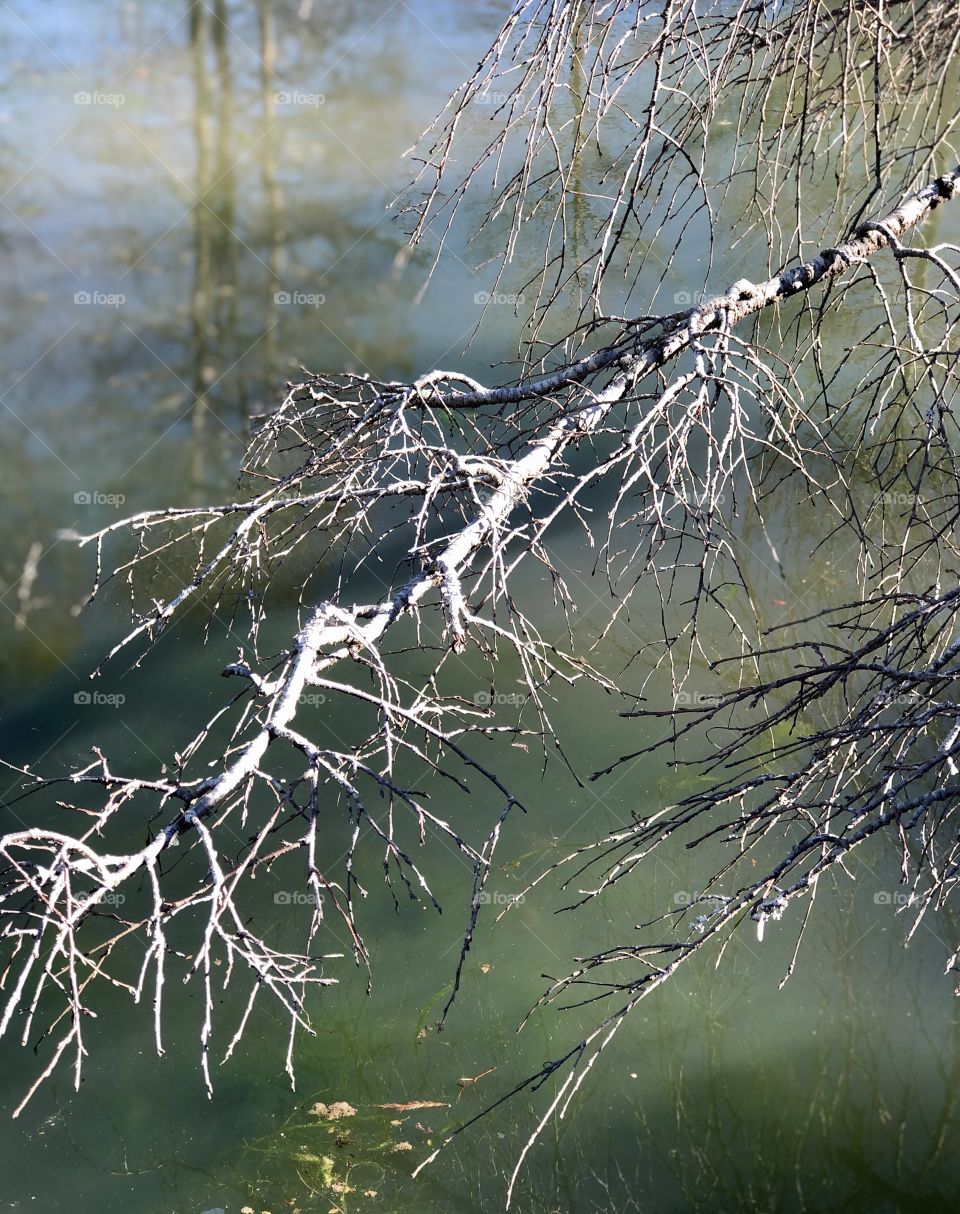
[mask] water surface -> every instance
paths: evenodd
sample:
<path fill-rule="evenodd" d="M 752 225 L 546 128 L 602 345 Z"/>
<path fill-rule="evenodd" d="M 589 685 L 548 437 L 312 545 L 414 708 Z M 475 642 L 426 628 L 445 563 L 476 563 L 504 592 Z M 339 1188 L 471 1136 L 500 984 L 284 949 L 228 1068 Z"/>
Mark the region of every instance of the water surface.
<path fill-rule="evenodd" d="M 203 612 L 188 614 L 137 672 L 118 662 L 101 686 L 126 697 L 122 710 L 74 702 L 87 674 L 123 624 L 114 608 L 76 612 L 92 573 L 89 558 L 58 536 L 144 508 L 231 497 L 252 416 L 275 405 L 300 365 L 401 376 L 457 360 L 478 321 L 481 247 L 452 246 L 419 303 L 429 248 L 409 259 L 387 206 L 410 172 L 400 157 L 484 51 L 508 8 L 505 3 L 309 3 L 13 3 L 1 12 L 0 155 L 4 179 L 0 224 L 7 288 L 0 299 L 2 580 L 3 755 L 54 770 L 82 761 L 95 741 L 127 766 L 148 771 L 191 735 L 223 692 L 216 673 L 236 648 L 228 634 L 203 647 Z M 346 961 L 314 1008 L 317 1037 L 300 1042 L 296 1093 L 283 1077 L 284 1026 L 265 1009 L 207 1103 L 197 1063 L 198 993 L 169 1001 L 168 1054 L 154 1056 L 148 1012 L 105 992 L 80 1093 L 63 1070 L 0 1136 L 0 1201 L 6 1209 L 174 1212 L 216 1210 L 487 1211 L 500 1207 L 508 1173 L 543 1101 L 523 1095 L 477 1125 L 415 1182 L 408 1175 L 440 1131 L 475 1112 L 577 1039 L 595 1013 L 549 1011 L 515 1031 L 538 994 L 579 956 L 621 940 L 707 878 L 709 856 L 664 852 L 633 882 L 574 917 L 555 883 L 544 883 L 495 926 L 488 915 L 468 961 L 462 994 L 442 1035 L 435 1031 L 464 928 L 471 873 L 443 844 L 429 843 L 423 860 L 445 914 L 408 901 L 397 908 L 379 881 L 379 856 L 366 856 L 364 922 L 373 957 L 373 986 Z M 896 889 L 896 856 L 860 863 L 861 884 L 822 891 L 794 981 L 777 991 L 794 941 L 788 932 L 739 936 L 717 973 L 706 956 L 637 1012 L 562 1124 L 549 1129 L 525 1171 L 517 1199 L 521 1211 L 931 1210 L 953 1199 L 959 1042 L 943 962 L 957 940 L 954 919 L 928 920 L 907 952 L 895 905 L 876 905 L 876 892 Z M 568 850 L 682 795 L 688 778 L 644 759 L 586 787 L 518 750 L 500 749 L 500 770 L 530 810 L 512 815 L 490 891 L 504 903 Z M 838 543 L 810 557 L 823 528 L 822 510 L 786 501 L 773 518 L 783 568 L 770 561 L 764 539 L 744 528 L 739 541 L 753 596 L 774 623 L 787 603 L 814 605 L 843 585 L 845 548 Z M 657 731 L 619 718 L 609 698 L 577 689 L 554 712 L 574 764 L 587 774 Z M 577 637 L 595 639 L 606 611 L 579 535 L 556 535 L 552 556 L 583 602 Z M 601 667 L 615 675 L 649 642 L 656 599 L 647 591 L 596 651 Z M 492 379 L 488 364 L 514 351 L 513 311 L 491 309 L 461 366 Z M 14 1107 L 36 1071 L 33 1053 L 5 1048 L 1 1113 Z M 280 873 L 254 899 L 252 914 L 292 932 L 299 908 L 276 902 Z M 480 794 L 442 807 L 481 839 L 491 808 Z M 358 1118 L 330 1126 L 308 1113 L 316 1101 L 352 1103 Z M 703 251 L 690 243 L 674 272 L 702 285 Z M 530 571 L 517 593 L 547 602 L 547 585 Z M 21 574 L 36 543 L 40 574 L 24 597 Z M 449 1105 L 406 1113 L 376 1107 L 415 1099 Z M 275 621 L 279 638 L 294 625 L 291 612 Z M 717 282 L 744 272 L 720 261 Z M 563 625 L 543 606 L 545 628 Z M 648 694 L 668 698 L 663 679 Z M 344 944 L 331 926 L 330 952 Z"/>

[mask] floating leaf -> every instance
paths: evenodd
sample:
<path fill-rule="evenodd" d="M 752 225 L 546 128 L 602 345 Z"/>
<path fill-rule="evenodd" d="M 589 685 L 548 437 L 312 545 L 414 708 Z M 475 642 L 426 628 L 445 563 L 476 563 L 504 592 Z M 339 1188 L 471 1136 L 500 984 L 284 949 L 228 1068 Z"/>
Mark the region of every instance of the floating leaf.
<path fill-rule="evenodd" d="M 374 1107 L 384 1109 L 402 1111 L 407 1111 L 428 1108 L 432 1108 L 449 1107 L 448 1103 L 444 1102 L 428 1100 L 415 1100 L 410 1102 L 398 1103 L 384 1103 L 375 1105 Z"/>

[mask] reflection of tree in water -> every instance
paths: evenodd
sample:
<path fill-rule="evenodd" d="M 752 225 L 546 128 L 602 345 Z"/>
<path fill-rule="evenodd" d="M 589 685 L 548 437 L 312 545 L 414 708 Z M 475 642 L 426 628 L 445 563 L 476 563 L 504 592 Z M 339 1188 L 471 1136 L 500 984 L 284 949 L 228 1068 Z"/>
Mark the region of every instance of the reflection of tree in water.
<path fill-rule="evenodd" d="M 390 374 L 410 368 L 409 308 L 393 308 L 389 330 L 371 324 L 376 340 L 351 332 L 356 317 L 369 312 L 401 242 L 400 231 L 382 216 L 387 190 L 329 131 L 368 122 L 363 97 L 380 93 L 417 97 L 412 81 L 418 66 L 385 45 L 390 24 L 368 44 L 365 75 L 343 51 L 383 10 L 376 2 L 322 7 L 256 0 L 189 5 L 173 0 L 166 6 L 123 8 L 101 51 L 137 71 L 124 80 L 127 103 L 117 111 L 90 106 L 77 115 L 68 98 L 77 83 L 70 76 L 63 122 L 74 131 L 19 183 L 7 201 L 79 275 L 77 280 L 8 212 L 0 210 L 0 249 L 9 243 L 14 259 L 8 273 L 30 293 L 6 304 L 6 339 L 0 359 L 10 383 L 74 324 L 75 334 L 41 363 L 8 402 L 48 444 L 44 448 L 7 415 L 4 502 L 10 540 L 0 558 L 0 594 L 17 584 L 32 539 L 78 523 L 70 501 L 74 489 L 95 487 L 124 493 L 130 505 L 152 500 L 159 487 L 179 501 L 229 492 L 245 437 L 247 417 L 277 404 L 295 352 L 319 366 L 368 363 Z M 15 29 L 0 31 L 9 66 L 7 83 L 0 82 L 0 115 L 21 88 L 15 116 L 64 83 L 57 61 L 27 63 Z M 61 545 L 42 559 L 40 596 L 55 600 L 59 634 L 74 636 L 76 628 L 66 617 L 81 558 Z M 0 159 L 11 183 L 35 160 L 31 127 L 0 123 Z M 127 298 L 122 309 L 72 307 L 77 288 L 121 290 Z M 280 289 L 324 293 L 328 308 L 277 308 L 273 295 Z M 326 111 L 277 103 L 284 89 L 329 93 Z M 14 617 L 0 610 L 0 629 L 23 661 L 30 633 L 9 631 Z M 404 146 L 388 133 L 392 146 L 359 148 L 374 169 Z M 76 467 L 82 481 L 72 482 L 50 449 Z M 69 453 L 60 416 L 68 410 L 72 433 Z M 37 641 L 37 667 L 48 663 Z"/>
<path fill-rule="evenodd" d="M 205 393 L 222 372 L 216 364 L 236 343 L 237 310 L 236 303 L 237 258 L 234 231 L 236 219 L 235 174 L 231 154 L 233 142 L 231 127 L 233 110 L 232 79 L 224 0 L 215 0 L 212 10 L 202 5 L 189 4 L 189 23 L 195 103 L 193 126 L 197 199 L 190 211 L 193 234 L 193 288 L 191 296 L 190 383 L 195 399 L 191 411 L 192 430 L 191 479 L 195 491 L 202 487 L 203 448 L 201 440 L 208 421 Z M 207 58 L 212 43 L 214 70 L 208 73 Z"/>
<path fill-rule="evenodd" d="M 320 106 L 278 104 L 280 93 L 321 92 L 309 78 L 320 78 L 335 98 L 339 87 L 320 69 L 337 39 L 364 19 L 365 4 L 305 24 L 295 8 L 259 1 L 238 13 L 219 0 L 211 8 L 190 5 L 188 21 L 193 99 L 192 130 L 195 200 L 190 208 L 192 279 L 189 312 L 189 340 L 183 354 L 183 379 L 196 398 L 190 410 L 192 484 L 200 487 L 204 445 L 212 434 L 211 412 L 241 433 L 247 417 L 272 403 L 291 366 L 282 351 L 328 349 L 331 360 L 344 363 L 343 335 L 380 286 L 399 246 L 399 234 L 385 222 L 370 230 L 384 206 L 383 185 L 368 174 L 359 198 L 352 183 L 351 149 L 330 134 Z M 379 333 L 375 348 L 361 338 L 347 337 L 356 367 L 406 364 L 407 335 L 395 321 L 392 340 Z M 336 324 L 330 323 L 319 308 L 277 305 L 274 298 L 279 291 L 321 294 L 336 305 Z M 303 171 L 322 153 L 325 197 L 318 199 Z M 340 180 L 355 191 L 347 205 Z M 240 55 L 235 48 L 245 46 L 255 53 Z"/>
<path fill-rule="evenodd" d="M 936 1170 L 958 1148 L 955 1109 L 960 1071 L 960 1027 L 943 1036 L 943 1011 L 924 999 L 925 980 L 937 962 L 903 950 L 897 925 L 870 935 L 869 945 L 857 940 L 865 923 L 877 920 L 872 903 L 859 915 L 838 918 L 824 947 L 836 954 L 836 965 L 808 972 L 810 989 L 793 1010 L 775 1001 L 776 974 L 765 975 L 767 994 L 742 985 L 758 979 L 746 950 L 723 978 L 708 964 L 675 996 L 684 1006 L 664 1002 L 651 1016 L 634 1049 L 605 1065 L 615 1074 L 597 1081 L 619 1090 L 627 1072 L 632 1098 L 590 1102 L 588 1115 L 572 1116 L 531 1163 L 518 1207 L 528 1213 L 705 1210 L 728 1214 L 829 1209 L 938 1209 Z M 533 1101 L 503 1108 L 495 1136 L 462 1147 L 455 1168 L 423 1174 L 422 1187 L 411 1193 L 397 1142 L 412 1141 L 416 1150 L 457 1116 L 457 1104 L 426 1066 L 415 1080 L 350 1021 L 333 1016 L 327 1027 L 350 1059 L 347 1086 L 358 1115 L 328 1124 L 310 1112 L 315 1100 L 332 1094 L 303 1092 L 294 1110 L 265 1136 L 217 1163 L 218 1183 L 239 1188 L 264 1206 L 348 1194 L 349 1210 L 457 1209 L 472 1213 L 492 1208 L 493 1181 L 536 1110 Z M 388 1109 L 380 1103 L 409 1088 L 418 1095 L 452 1101 L 448 1108 Z M 863 964 L 857 950 L 869 947 L 878 975 L 874 998 L 864 998 Z M 504 1058 L 513 1025 L 502 1024 Z M 920 1058 L 933 1060 L 928 1071 L 912 1069 Z M 931 1172 L 930 1191 L 923 1189 L 925 1169 Z"/>
<path fill-rule="evenodd" d="M 833 1209 L 935 1209 L 942 1177 L 934 1169 L 957 1150 L 956 1096 L 960 1069 L 960 1025 L 945 1036 L 943 1012 L 925 997 L 926 982 L 937 973 L 936 959 L 903 950 L 900 922 L 877 923 L 877 907 L 869 902 L 858 915 L 836 917 L 828 939 L 808 945 L 809 1014 L 796 1008 L 794 1024 L 767 1032 L 754 1002 L 738 1036 L 731 1037 L 729 1015 L 714 1016 L 713 972 L 705 966 L 690 996 L 702 1011 L 699 1031 L 690 1048 L 707 1073 L 707 1082 L 687 1051 L 662 1051 L 657 1058 L 676 1094 L 673 1150 L 667 1170 L 679 1183 L 690 1208 L 755 1211 L 822 1208 L 822 1194 L 831 1194 Z M 877 975 L 872 997 L 865 997 L 862 953 L 868 949 Z M 819 971 L 812 960 L 817 949 L 836 956 L 830 967 Z M 797 1040 L 790 1050 L 780 1048 L 786 1031 Z M 757 1143 L 752 1159 L 744 1157 L 744 1143 Z M 740 1041 L 739 1062 L 730 1059 Z M 771 1001 L 771 1014 L 784 1011 Z"/>
<path fill-rule="evenodd" d="M 77 488 L 122 492 L 130 506 L 153 502 L 158 492 L 185 501 L 229 493 L 244 443 L 248 416 L 275 406 L 296 354 L 318 365 L 371 365 L 390 375 L 410 369 L 409 307 L 391 307 L 390 326 L 370 324 L 368 338 L 354 331 L 355 317 L 369 315 L 402 239 L 399 231 L 383 214 L 388 191 L 373 171 L 404 146 L 393 129 L 370 124 L 366 96 L 416 97 L 416 64 L 396 54 L 396 26 L 388 24 L 368 42 L 364 70 L 342 51 L 383 12 L 377 3 L 317 8 L 303 20 L 297 4 L 252 0 L 189 5 L 177 0 L 167 6 L 125 8 L 102 50 L 125 67 L 136 61 L 122 110 L 88 107 L 78 117 L 68 99 L 63 121 L 77 128 L 20 183 L 8 203 L 34 227 L 39 216 L 50 248 L 82 277 L 76 281 L 10 213 L 0 211 L 0 247 L 8 239 L 14 259 L 9 273 L 31 293 L 6 305 L 6 341 L 0 359 L 11 382 L 74 324 L 75 334 L 44 359 L 8 403 L 44 441 L 39 443 L 7 415 L 4 507 L 9 539 L 0 558 L 0 595 L 12 590 L 12 612 L 0 612 L 10 668 L 46 671 L 68 652 L 77 641 L 79 624 L 70 614 L 84 558 L 69 545 L 55 545 L 42 557 L 37 598 L 51 603 L 31 616 L 31 628 L 57 634 L 43 643 L 15 625 L 18 579 L 33 539 L 87 523 L 72 506 Z M 0 159 L 13 182 L 36 158 L 24 142 L 33 128 L 0 124 Z M 37 80 L 48 91 L 61 83 L 62 65 L 39 62 L 23 89 L 22 109 L 36 102 Z M 75 309 L 71 297 L 77 288 L 123 291 L 124 307 Z M 276 307 L 277 290 L 324 293 L 327 309 Z M 277 103 L 281 91 L 325 92 L 326 109 Z M 6 26 L 1 34 L 14 84 L 25 52 Z M 0 81 L 0 113 L 16 92 Z M 369 124 L 377 130 L 364 144 L 357 133 Z M 77 468 L 77 483 L 56 456 Z M 358 147 L 360 161 L 339 140 Z"/>

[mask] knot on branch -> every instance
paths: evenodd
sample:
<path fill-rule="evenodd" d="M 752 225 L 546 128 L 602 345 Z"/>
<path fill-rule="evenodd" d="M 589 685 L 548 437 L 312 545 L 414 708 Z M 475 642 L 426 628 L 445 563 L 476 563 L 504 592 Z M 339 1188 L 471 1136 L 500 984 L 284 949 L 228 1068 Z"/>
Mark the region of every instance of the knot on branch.
<path fill-rule="evenodd" d="M 762 942 L 765 924 L 768 919 L 779 921 L 782 917 L 787 905 L 787 898 L 781 892 L 775 897 L 761 900 L 750 916 L 757 924 L 757 940 Z"/>
<path fill-rule="evenodd" d="M 440 591 L 448 629 L 451 635 L 453 652 L 460 654 L 466 649 L 467 638 L 464 620 L 467 609 L 460 580 L 455 570 L 442 558 L 435 562 L 435 571 L 440 580 Z"/>
<path fill-rule="evenodd" d="M 831 268 L 837 271 L 852 265 L 853 261 L 848 250 L 831 246 L 823 249 L 820 255 L 824 260 L 828 260 L 831 264 Z"/>
<path fill-rule="evenodd" d="M 784 296 L 803 289 L 813 284 L 816 280 L 816 271 L 810 263 L 804 263 L 786 271 L 780 277 L 780 294 Z"/>
<path fill-rule="evenodd" d="M 272 694 L 279 688 L 279 683 L 274 680 L 265 679 L 252 670 L 246 662 L 241 660 L 237 662 L 228 664 L 221 672 L 221 678 L 237 677 L 247 679 L 255 689 L 257 694 L 261 696 L 267 696 Z"/>
<path fill-rule="evenodd" d="M 892 246 L 896 243 L 896 238 L 887 223 L 870 220 L 865 222 L 858 227 L 855 234 L 860 240 L 874 235 L 880 237 L 880 243 Z M 827 253 L 835 250 L 826 250 Z"/>
<path fill-rule="evenodd" d="M 727 296 L 738 302 L 744 302 L 754 299 L 758 292 L 757 286 L 748 280 L 744 279 L 740 279 L 731 286 L 726 292 Z"/>

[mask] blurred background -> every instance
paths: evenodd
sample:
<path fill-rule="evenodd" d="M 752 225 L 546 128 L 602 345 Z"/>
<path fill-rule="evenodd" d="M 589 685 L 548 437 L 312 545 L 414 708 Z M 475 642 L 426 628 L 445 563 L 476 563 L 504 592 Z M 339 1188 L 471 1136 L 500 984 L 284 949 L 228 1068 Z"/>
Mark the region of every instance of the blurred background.
<path fill-rule="evenodd" d="M 474 269 L 488 250 L 451 241 L 425 293 L 430 247 L 405 255 L 403 229 L 386 209 L 414 171 L 405 152 L 479 60 L 511 8 L 505 0 L 199 0 L 10 0 L 0 6 L 0 229 L 4 288 L 0 295 L 0 756 L 47 771 L 69 770 L 97 741 L 120 763 L 157 767 L 221 699 L 220 651 L 203 647 L 203 619 L 187 616 L 138 671 L 122 662 L 101 686 L 114 703 L 78 702 L 87 675 L 124 626 L 110 605 L 81 613 L 94 562 L 60 533 L 88 531 L 141 509 L 232 498 L 252 416 L 276 406 L 301 366 L 399 377 L 454 363 L 491 381 L 518 345 L 512 308 L 491 308 L 464 359 L 490 273 Z M 36 1075 L 37 1057 L 4 1042 L 0 1120 L 0 1209 L 87 1211 L 489 1211 L 501 1207 L 506 1175 L 534 1124 L 538 1098 L 523 1095 L 467 1133 L 416 1182 L 408 1175 L 441 1129 L 501 1094 L 595 1022 L 595 1011 L 537 1017 L 518 1039 L 514 1030 L 532 1001 L 579 954 L 610 945 L 697 886 L 710 857 L 657 859 L 640 887 L 626 888 L 574 918 L 554 914 L 568 900 L 553 888 L 514 907 L 471 953 L 461 1003 L 442 1036 L 431 1028 L 449 990 L 471 884 L 461 860 L 431 845 L 443 920 L 413 904 L 396 909 L 371 868 L 368 919 L 375 985 L 344 962 L 340 986 L 317 997 L 317 1036 L 298 1047 L 298 1091 L 282 1077 L 283 1025 L 266 1010 L 207 1102 L 197 1063 L 197 992 L 171 993 L 168 1055 L 154 1057 L 149 1011 L 107 991 L 79 1094 L 62 1070 L 15 1123 L 5 1119 Z M 519 1211 L 931 1210 L 953 1208 L 960 1048 L 943 962 L 956 933 L 951 919 L 928 924 L 904 951 L 893 855 L 855 893 L 824 889 L 806 943 L 804 978 L 777 993 L 794 941 L 769 930 L 762 948 L 741 935 L 717 975 L 706 962 L 643 1006 L 567 1117 L 535 1150 L 516 1199 Z M 648 760 L 595 792 L 514 753 L 504 774 L 524 792 L 533 812 L 510 828 L 493 892 L 504 906 L 545 863 L 682 790 L 682 777 Z M 599 699 L 565 703 L 556 716 L 587 768 L 637 745 L 639 725 L 617 721 Z M 585 624 L 598 600 L 579 536 L 557 537 L 555 560 L 572 584 L 583 583 Z M 809 551 L 820 523 L 811 508 L 772 517 L 786 558 Z M 756 600 L 778 611 L 801 592 L 762 562 L 754 568 Z M 626 619 L 606 639 L 598 657 L 615 675 L 643 644 Z M 801 573 L 824 592 L 840 593 L 843 554 L 826 545 Z M 309 1109 L 342 1099 L 359 1109 L 355 1120 L 327 1124 Z M 691 246 L 681 254 L 696 293 L 701 253 Z M 451 1106 L 410 1111 L 378 1107 L 420 1100 Z M 731 252 L 716 281 L 743 275 Z M 296 916 L 270 896 L 262 913 Z M 31 801 L 6 812 L 28 822 Z"/>

